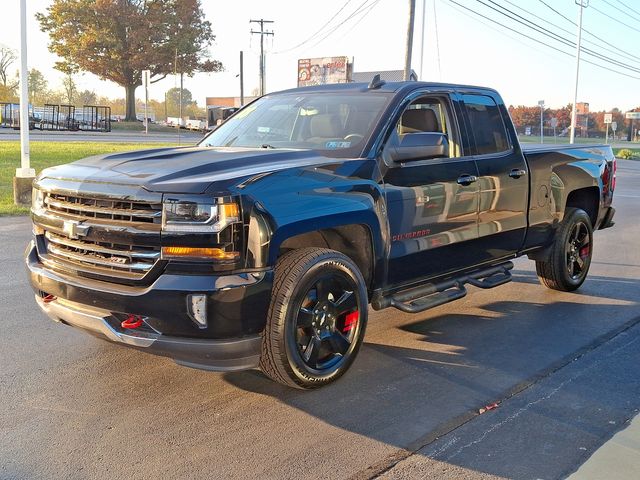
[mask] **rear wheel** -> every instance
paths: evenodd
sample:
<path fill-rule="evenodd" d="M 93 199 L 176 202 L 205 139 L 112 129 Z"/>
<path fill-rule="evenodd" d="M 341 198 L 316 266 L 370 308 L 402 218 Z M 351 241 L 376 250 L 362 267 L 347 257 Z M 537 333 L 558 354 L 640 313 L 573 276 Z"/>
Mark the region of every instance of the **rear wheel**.
<path fill-rule="evenodd" d="M 260 367 L 266 375 L 278 382 L 288 386 L 307 389 L 320 387 L 337 379 L 350 367 L 361 345 L 367 321 L 367 294 L 363 277 L 353 261 L 341 253 L 329 249 L 305 248 L 290 252 L 281 257 L 277 263 L 272 298 L 263 340 Z"/>
<path fill-rule="evenodd" d="M 573 208 L 568 208 L 561 226 L 558 230 L 548 259 L 544 261 L 536 261 L 536 270 L 541 283 L 551 289 L 562 291 L 573 291 L 580 287 L 585 280 L 590 266 L 592 255 L 593 232 L 590 218 L 584 210 Z"/>

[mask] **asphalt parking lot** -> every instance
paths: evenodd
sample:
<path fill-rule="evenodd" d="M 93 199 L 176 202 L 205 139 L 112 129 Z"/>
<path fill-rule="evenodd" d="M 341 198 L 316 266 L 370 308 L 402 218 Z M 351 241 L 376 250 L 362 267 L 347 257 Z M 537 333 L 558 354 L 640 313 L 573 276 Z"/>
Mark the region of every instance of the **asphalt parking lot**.
<path fill-rule="evenodd" d="M 591 275 L 578 293 L 558 293 L 539 286 L 531 261 L 516 260 L 514 282 L 490 291 L 471 290 L 466 299 L 413 316 L 394 310 L 372 312 L 364 346 L 350 372 L 335 384 L 314 392 L 295 391 L 272 383 L 258 371 L 218 374 L 175 366 L 171 361 L 113 345 L 48 320 L 37 308 L 25 276 L 22 253 L 31 233 L 27 218 L 0 218 L 0 323 L 0 478 L 310 478 L 562 478 L 575 470 L 601 445 L 636 415 L 640 406 L 640 248 L 640 162 L 619 161 L 615 228 L 596 233 Z M 480 408 L 495 402 L 500 406 L 480 415 Z"/>

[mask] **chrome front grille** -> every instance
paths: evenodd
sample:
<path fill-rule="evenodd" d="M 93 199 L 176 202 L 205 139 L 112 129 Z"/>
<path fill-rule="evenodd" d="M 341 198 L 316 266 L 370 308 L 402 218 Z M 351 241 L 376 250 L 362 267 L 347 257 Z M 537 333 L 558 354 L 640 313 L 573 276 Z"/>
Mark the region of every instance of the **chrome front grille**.
<path fill-rule="evenodd" d="M 51 212 L 80 218 L 84 220 L 92 218 L 99 219 L 132 222 L 161 223 L 161 205 L 145 202 L 103 198 L 92 198 L 50 193 L 44 199 L 46 209 Z"/>
<path fill-rule="evenodd" d="M 45 218 L 53 221 L 51 225 L 43 224 L 44 234 L 43 248 L 40 252 L 42 260 L 51 267 L 75 272 L 79 275 L 119 282 L 135 281 L 142 280 L 153 268 L 160 258 L 159 242 L 161 223 L 161 203 L 94 197 L 85 197 L 54 193 L 47 193 L 44 198 Z M 157 231 L 157 241 L 149 242 L 149 234 L 154 238 Z M 62 227 L 54 226 L 56 221 L 62 223 Z"/>

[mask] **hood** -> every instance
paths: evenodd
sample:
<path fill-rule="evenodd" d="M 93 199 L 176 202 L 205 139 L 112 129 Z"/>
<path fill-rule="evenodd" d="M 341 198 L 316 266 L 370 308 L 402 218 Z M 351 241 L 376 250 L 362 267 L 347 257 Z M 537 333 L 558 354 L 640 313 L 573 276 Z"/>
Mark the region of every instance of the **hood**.
<path fill-rule="evenodd" d="M 63 179 L 80 183 L 130 185 L 141 186 L 147 190 L 165 193 L 204 193 L 208 191 L 227 191 L 230 187 L 256 175 L 291 168 L 334 163 L 335 159 L 324 157 L 311 150 L 293 150 L 242 148 L 180 147 L 176 148 L 162 148 L 96 156 L 48 169 L 43 172 L 40 178 Z"/>

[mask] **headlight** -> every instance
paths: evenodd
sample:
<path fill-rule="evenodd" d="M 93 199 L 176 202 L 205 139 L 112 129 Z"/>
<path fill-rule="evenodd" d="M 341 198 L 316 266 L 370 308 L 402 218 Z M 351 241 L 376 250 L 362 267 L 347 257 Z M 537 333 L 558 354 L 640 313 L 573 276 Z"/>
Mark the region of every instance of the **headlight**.
<path fill-rule="evenodd" d="M 234 202 L 218 202 L 213 199 L 173 199 L 169 198 L 163 204 L 162 225 L 163 231 L 176 232 L 215 233 L 222 231 L 227 226 L 240 220 L 240 210 L 238 204 Z"/>

